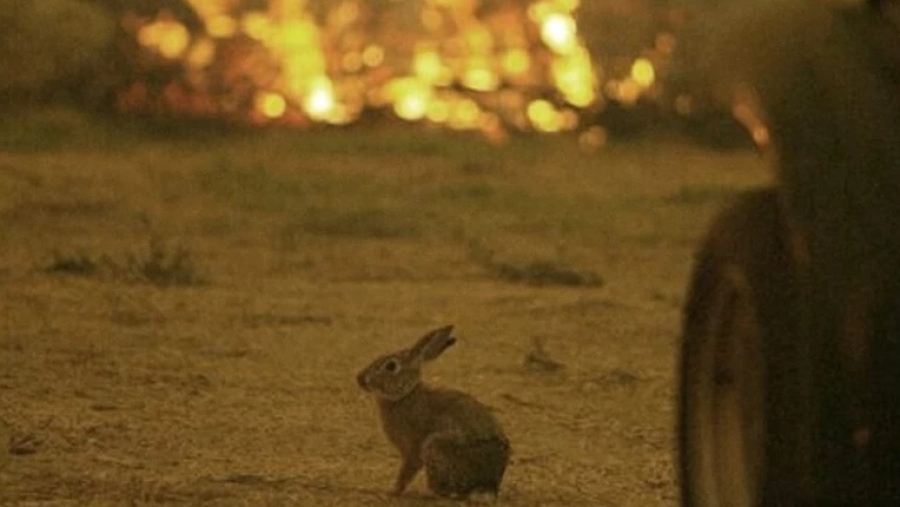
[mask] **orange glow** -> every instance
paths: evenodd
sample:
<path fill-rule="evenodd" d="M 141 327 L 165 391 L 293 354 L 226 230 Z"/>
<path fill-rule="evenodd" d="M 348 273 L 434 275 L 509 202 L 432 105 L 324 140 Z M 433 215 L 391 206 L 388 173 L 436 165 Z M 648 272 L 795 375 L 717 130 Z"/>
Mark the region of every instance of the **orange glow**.
<path fill-rule="evenodd" d="M 546 1 L 539 1 L 530 5 L 527 11 L 527 15 L 532 22 L 539 24 L 552 13 L 556 12 L 556 10 L 552 4 Z"/>
<path fill-rule="evenodd" d="M 423 119 L 426 115 L 433 92 L 429 85 L 416 77 L 406 77 L 395 79 L 388 83 L 387 87 L 389 98 L 393 103 L 393 108 L 396 115 L 404 120 L 415 121 Z"/>
<path fill-rule="evenodd" d="M 444 26 L 444 18 L 438 10 L 431 8 L 427 8 L 422 11 L 422 24 L 428 31 L 437 32 Z"/>
<path fill-rule="evenodd" d="M 767 146 L 770 140 L 769 131 L 762 117 L 759 112 L 759 107 L 756 95 L 747 90 L 739 90 L 736 94 L 732 109 L 733 117 L 748 130 L 757 146 L 763 148 Z"/>
<path fill-rule="evenodd" d="M 475 25 L 463 33 L 463 36 L 470 51 L 477 53 L 485 53 L 491 51 L 493 47 L 493 38 L 489 30 L 483 26 Z"/>
<path fill-rule="evenodd" d="M 631 70 L 631 78 L 640 86 L 644 88 L 648 88 L 653 85 L 655 78 L 655 72 L 653 64 L 647 58 L 638 58 L 633 64 Z"/>
<path fill-rule="evenodd" d="M 496 90 L 499 86 L 499 79 L 495 73 L 488 67 L 488 63 L 483 60 L 473 60 L 469 67 L 465 71 L 461 80 L 463 85 L 473 90 L 480 91 L 491 91 Z"/>
<path fill-rule="evenodd" d="M 447 122 L 450 117 L 451 108 L 447 101 L 438 99 L 429 102 L 427 109 L 426 116 L 429 121 L 436 123 L 442 123 Z"/>
<path fill-rule="evenodd" d="M 138 34 L 138 40 L 143 46 L 154 49 L 160 54 L 166 58 L 174 60 L 182 56 L 187 49 L 190 42 L 190 35 L 186 28 L 181 24 L 177 22 L 165 20 L 159 20 L 141 28 Z"/>
<path fill-rule="evenodd" d="M 574 20 L 569 16 L 559 13 L 554 13 L 546 16 L 541 25 L 541 37 L 545 44 L 553 51 L 559 54 L 566 54 L 571 52 L 578 46 L 576 36 L 576 26 Z"/>
<path fill-rule="evenodd" d="M 268 118 L 273 119 L 282 117 L 285 113 L 287 108 L 287 104 L 283 96 L 277 93 L 271 92 L 262 92 L 256 95 L 256 109 Z"/>
<path fill-rule="evenodd" d="M 507 75 L 516 76 L 526 73 L 531 68 L 531 56 L 529 52 L 522 48 L 515 48 L 504 53 L 502 59 L 502 68 Z"/>
<path fill-rule="evenodd" d="M 362 69 L 363 65 L 362 55 L 357 52 L 349 52 L 344 54 L 341 60 L 341 66 L 344 71 L 351 73 L 357 72 Z"/>
<path fill-rule="evenodd" d="M 222 15 L 218 15 L 208 20 L 206 27 L 210 36 L 218 38 L 225 38 L 232 37 L 237 32 L 238 24 L 236 20 L 228 16 Z"/>
<path fill-rule="evenodd" d="M 498 145 L 505 144 L 508 140 L 508 134 L 501 120 L 496 114 L 490 113 L 483 113 L 480 118 L 478 128 L 492 144 Z"/>
<path fill-rule="evenodd" d="M 581 49 L 554 61 L 551 67 L 554 83 L 569 103 L 577 107 L 586 107 L 596 100 L 596 84 L 589 55 L 586 50 Z"/>
<path fill-rule="evenodd" d="M 459 130 L 469 130 L 477 127 L 482 112 L 477 103 L 470 99 L 467 98 L 458 100 L 454 103 L 451 109 L 451 116 L 449 120 L 450 127 Z"/>
<path fill-rule="evenodd" d="M 530 103 L 527 108 L 527 115 L 530 122 L 536 130 L 544 132 L 559 132 L 562 128 L 562 117 L 553 105 L 548 101 L 541 98 Z"/>
<path fill-rule="evenodd" d="M 416 50 L 413 60 L 413 69 L 416 75 L 425 81 L 430 83 L 443 85 L 448 84 L 452 79 L 452 75 L 449 69 L 444 65 L 438 52 L 433 49 Z"/>
<path fill-rule="evenodd" d="M 207 67 L 212 61 L 215 56 L 215 44 L 208 38 L 203 38 L 196 42 L 190 50 L 187 57 L 187 61 L 190 67 L 197 69 Z"/>
<path fill-rule="evenodd" d="M 581 0 L 534 0 L 497 2 L 491 9 L 482 9 L 482 0 L 424 0 L 395 26 L 398 1 L 385 2 L 388 23 L 380 23 L 382 14 L 362 0 L 315 2 L 299 0 L 189 0 L 206 29 L 195 34 L 164 12 L 156 19 L 140 21 L 133 31 L 144 52 L 181 62 L 183 72 L 162 85 L 148 84 L 148 91 L 166 88 L 165 100 L 154 103 L 153 93 L 127 98 L 134 111 L 143 99 L 147 108 L 176 107 L 184 111 L 204 102 L 207 111 L 240 115 L 253 123 L 280 118 L 291 125 L 306 125 L 312 122 L 343 123 L 353 122 L 368 108 L 391 108 L 397 117 L 410 121 L 426 120 L 456 129 L 479 130 L 489 136 L 504 137 L 507 127 L 552 132 L 577 128 L 580 110 L 601 102 L 597 83 L 601 70 L 585 48 L 574 19 Z M 636 83 L 646 83 L 645 74 L 634 74 L 630 79 Z"/>
<path fill-rule="evenodd" d="M 270 19 L 262 12 L 255 11 L 244 15 L 240 23 L 241 29 L 247 36 L 257 40 L 262 40 L 270 37 L 273 30 Z"/>
<path fill-rule="evenodd" d="M 506 109 L 515 110 L 519 110 L 523 108 L 526 102 L 525 98 L 521 92 L 510 89 L 502 92 L 499 99 L 500 104 Z"/>
<path fill-rule="evenodd" d="M 578 124 L 578 117 L 576 113 L 571 109 L 566 108 L 559 113 L 559 117 L 560 125 L 562 130 L 572 130 L 576 128 Z"/>
<path fill-rule="evenodd" d="M 286 22 L 279 31 L 277 38 L 272 42 L 274 46 L 278 47 L 288 52 L 296 52 L 314 48 L 319 49 L 319 36 L 318 29 L 312 21 L 307 19 L 300 19 Z"/>
<path fill-rule="evenodd" d="M 561 9 L 567 12 L 572 12 L 576 10 L 580 5 L 580 0 L 555 0 L 554 3 Z"/>
<path fill-rule="evenodd" d="M 376 67 L 382 64 L 384 60 L 384 52 L 383 48 L 377 45 L 370 45 L 365 48 L 362 54 L 362 60 L 365 65 L 371 67 Z"/>
<path fill-rule="evenodd" d="M 642 86 L 632 79 L 628 78 L 618 83 L 616 90 L 616 97 L 618 101 L 625 105 L 634 105 L 640 97 L 643 89 Z"/>
<path fill-rule="evenodd" d="M 752 130 L 751 133 L 752 138 L 757 146 L 761 148 L 764 148 L 768 146 L 770 142 L 770 137 L 769 132 L 767 128 L 763 126 L 759 126 Z"/>
<path fill-rule="evenodd" d="M 360 15 L 360 8 L 358 3 L 350 1 L 344 1 L 335 9 L 330 13 L 330 22 L 336 25 L 349 25 L 358 19 Z"/>
<path fill-rule="evenodd" d="M 333 111 L 336 105 L 333 86 L 330 80 L 324 76 L 319 76 L 311 80 L 309 90 L 304 100 L 303 105 L 305 111 L 309 114 L 311 118 L 323 120 L 328 118 Z"/>
<path fill-rule="evenodd" d="M 228 10 L 232 2 L 231 0 L 187 0 L 187 3 L 189 3 L 203 19 L 208 19 L 224 13 Z"/>

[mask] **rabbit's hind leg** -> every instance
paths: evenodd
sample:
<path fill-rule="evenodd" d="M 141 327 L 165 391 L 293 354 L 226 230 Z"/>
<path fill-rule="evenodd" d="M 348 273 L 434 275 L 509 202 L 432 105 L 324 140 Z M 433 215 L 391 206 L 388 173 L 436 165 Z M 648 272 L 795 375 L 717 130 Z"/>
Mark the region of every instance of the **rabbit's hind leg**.
<path fill-rule="evenodd" d="M 428 487 L 438 496 L 466 499 L 473 493 L 488 493 L 496 497 L 508 462 L 509 446 L 505 440 L 497 438 L 473 440 L 455 432 L 444 432 L 431 435 L 424 441 L 422 449 L 422 458 L 426 471 Z"/>
<path fill-rule="evenodd" d="M 467 488 L 466 474 L 469 468 L 464 460 L 460 460 L 460 450 L 467 444 L 461 435 L 450 432 L 443 432 L 430 435 L 422 444 L 422 459 L 426 472 L 427 484 L 430 490 L 440 497 L 464 498 L 468 496 L 468 492 L 463 493 Z"/>

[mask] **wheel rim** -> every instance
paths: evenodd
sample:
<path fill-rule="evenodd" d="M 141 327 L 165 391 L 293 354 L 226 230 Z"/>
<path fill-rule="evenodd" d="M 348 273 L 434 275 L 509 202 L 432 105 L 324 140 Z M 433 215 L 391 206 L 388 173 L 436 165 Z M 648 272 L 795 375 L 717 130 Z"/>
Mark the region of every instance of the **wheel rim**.
<path fill-rule="evenodd" d="M 717 289 L 717 299 L 712 306 L 704 330 L 687 335 L 685 347 L 686 360 L 683 366 L 682 407 L 682 462 L 687 505 L 748 507 L 758 505 L 762 483 L 764 456 L 764 379 L 762 347 L 762 333 L 749 285 L 738 275 L 731 273 Z"/>

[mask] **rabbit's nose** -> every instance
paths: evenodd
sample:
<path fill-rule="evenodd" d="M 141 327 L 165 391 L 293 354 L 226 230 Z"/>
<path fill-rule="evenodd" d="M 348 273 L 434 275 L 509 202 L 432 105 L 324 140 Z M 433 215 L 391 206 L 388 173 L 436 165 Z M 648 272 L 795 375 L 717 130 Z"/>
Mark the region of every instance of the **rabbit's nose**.
<path fill-rule="evenodd" d="M 364 390 L 368 390 L 368 387 L 366 379 L 364 372 L 362 372 L 357 375 L 356 379 L 358 386 Z"/>

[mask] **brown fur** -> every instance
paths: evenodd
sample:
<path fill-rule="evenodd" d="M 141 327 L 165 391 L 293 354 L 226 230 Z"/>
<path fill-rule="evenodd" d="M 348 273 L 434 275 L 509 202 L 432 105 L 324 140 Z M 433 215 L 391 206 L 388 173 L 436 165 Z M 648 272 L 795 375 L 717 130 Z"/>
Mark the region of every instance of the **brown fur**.
<path fill-rule="evenodd" d="M 507 465 L 509 456 L 509 443 L 496 420 L 485 406 L 470 396 L 462 392 L 421 385 L 408 396 L 398 401 L 380 399 L 378 403 L 382 426 L 388 438 L 397 448 L 410 468 L 425 468 L 430 490 L 442 496 L 465 496 L 477 492 L 497 493 Z M 404 475 L 394 487 L 398 494 L 405 488 Z"/>
<path fill-rule="evenodd" d="M 378 358 L 357 376 L 361 387 L 375 395 L 383 429 L 389 440 L 401 454 L 402 462 L 393 490 L 393 494 L 401 494 L 419 471 L 424 467 L 429 488 L 437 495 L 464 499 L 474 493 L 482 492 L 497 495 L 509 460 L 510 444 L 500 425 L 487 407 L 469 395 L 459 391 L 432 387 L 421 383 L 419 366 L 421 362 L 434 359 L 456 340 L 450 336 L 451 327 L 447 326 L 427 334 L 414 347 Z M 383 367 L 389 361 L 397 361 L 401 367 L 389 371 Z M 404 379 L 394 383 L 393 378 Z"/>

